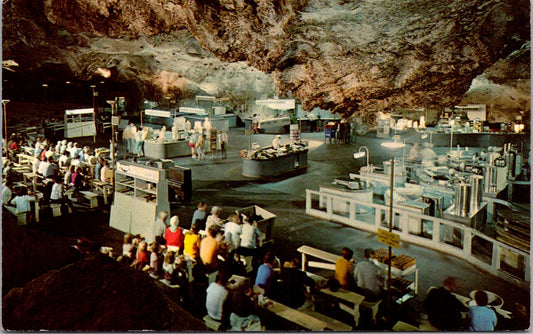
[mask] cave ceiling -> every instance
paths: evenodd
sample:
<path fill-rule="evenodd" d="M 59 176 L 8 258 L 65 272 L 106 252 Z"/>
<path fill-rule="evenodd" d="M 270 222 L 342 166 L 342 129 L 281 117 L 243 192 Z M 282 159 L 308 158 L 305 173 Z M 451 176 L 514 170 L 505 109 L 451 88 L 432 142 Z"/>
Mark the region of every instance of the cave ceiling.
<path fill-rule="evenodd" d="M 245 102 L 274 95 L 299 97 L 305 110 L 319 107 L 340 113 L 345 116 L 359 115 L 369 110 L 384 110 L 397 108 L 453 106 L 461 101 L 474 79 L 482 74 L 500 84 L 510 79 L 530 79 L 530 2 L 522 0 L 359 0 L 223 0 L 213 1 L 171 0 L 144 0 L 128 1 L 106 0 L 8 0 L 3 2 L 3 59 L 18 62 L 17 71 L 30 72 L 51 64 L 61 65 L 75 78 L 88 81 L 101 76 L 101 69 L 110 69 L 111 81 L 134 82 L 143 97 L 156 100 L 169 95 L 180 99 L 203 93 L 229 97 L 233 108 L 238 109 Z"/>

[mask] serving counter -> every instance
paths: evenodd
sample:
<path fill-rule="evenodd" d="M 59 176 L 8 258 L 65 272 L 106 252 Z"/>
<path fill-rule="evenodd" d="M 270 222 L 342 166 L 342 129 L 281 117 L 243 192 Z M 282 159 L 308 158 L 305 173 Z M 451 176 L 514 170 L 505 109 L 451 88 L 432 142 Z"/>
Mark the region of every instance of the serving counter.
<path fill-rule="evenodd" d="M 346 198 L 346 200 L 337 199 L 333 199 L 333 211 L 341 213 L 349 213 L 350 208 L 350 204 L 349 200 L 354 200 L 372 203 L 373 197 L 373 186 L 366 186 L 364 181 L 358 189 L 351 189 L 343 185 L 334 183 L 320 186 L 320 193 L 330 194 Z M 355 213 L 365 213 L 371 210 L 370 207 L 360 205 L 356 205 Z M 325 195 L 320 197 L 320 205 L 322 208 L 327 206 Z"/>
<path fill-rule="evenodd" d="M 170 141 L 166 141 L 163 143 L 159 143 L 155 141 L 149 140 L 144 142 L 144 150 L 145 156 L 150 158 L 157 159 L 166 159 L 171 158 L 191 155 L 191 149 L 188 145 L 188 140 Z"/>
<path fill-rule="evenodd" d="M 292 151 L 278 156 L 265 159 L 255 159 L 243 158 L 242 173 L 243 176 L 256 178 L 274 176 L 301 169 L 307 168 L 307 158 L 308 148 L 296 151 Z"/>

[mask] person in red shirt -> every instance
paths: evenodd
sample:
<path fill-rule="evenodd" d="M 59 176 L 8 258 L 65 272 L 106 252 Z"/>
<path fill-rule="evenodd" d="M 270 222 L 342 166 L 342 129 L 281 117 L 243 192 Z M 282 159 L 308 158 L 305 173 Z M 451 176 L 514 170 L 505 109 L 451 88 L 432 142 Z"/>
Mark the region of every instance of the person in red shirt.
<path fill-rule="evenodd" d="M 179 216 L 173 216 L 170 220 L 170 226 L 166 229 L 164 237 L 166 241 L 167 248 L 170 250 L 176 250 L 171 248 L 177 247 L 180 254 L 183 250 L 184 236 L 181 228 L 178 227 L 179 221 Z"/>
<path fill-rule="evenodd" d="M 132 267 L 139 270 L 145 270 L 151 268 L 149 267 L 150 261 L 150 254 L 147 250 L 147 245 L 146 241 L 143 241 L 139 243 L 136 260 L 131 264 L 131 268 Z"/>

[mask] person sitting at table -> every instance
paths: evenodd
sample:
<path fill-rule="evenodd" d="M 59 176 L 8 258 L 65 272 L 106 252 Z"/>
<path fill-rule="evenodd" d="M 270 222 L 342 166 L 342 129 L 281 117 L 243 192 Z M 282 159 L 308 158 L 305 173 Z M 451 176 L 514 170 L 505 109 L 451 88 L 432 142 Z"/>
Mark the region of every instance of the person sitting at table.
<path fill-rule="evenodd" d="M 280 295 L 282 303 L 292 308 L 299 309 L 306 309 L 313 304 L 310 294 L 307 289 L 311 289 L 314 287 L 314 283 L 313 279 L 309 278 L 306 273 L 299 269 L 301 263 L 298 258 L 293 258 L 288 267 L 284 267 L 281 271 L 282 287 Z"/>
<path fill-rule="evenodd" d="M 53 185 L 51 189 L 50 198 L 50 202 L 53 203 L 65 204 L 68 206 L 70 214 L 74 209 L 72 203 L 64 194 L 63 178 L 61 176 L 57 175 L 56 175 L 54 179 Z"/>
<path fill-rule="evenodd" d="M 7 205 L 12 198 L 13 192 L 13 181 L 8 179 L 2 186 L 2 203 Z"/>
<path fill-rule="evenodd" d="M 73 186 L 72 181 L 72 174 L 75 173 L 75 166 L 73 166 L 71 165 L 65 173 L 64 178 L 64 182 L 65 186 L 70 187 L 68 186 Z"/>
<path fill-rule="evenodd" d="M 198 226 L 200 230 L 205 229 L 205 221 L 207 217 L 207 212 L 206 214 L 207 206 L 206 202 L 200 201 L 197 206 L 197 209 L 194 211 L 193 216 L 191 222 L 191 226 L 193 225 L 192 224 L 198 221 Z"/>
<path fill-rule="evenodd" d="M 122 255 L 117 258 L 117 261 L 120 262 L 124 263 L 131 264 L 136 257 L 136 248 L 133 243 L 133 238 L 131 234 L 127 233 L 124 236 L 123 240 L 122 251 Z"/>
<path fill-rule="evenodd" d="M 34 174 L 38 174 L 38 172 L 41 161 L 40 157 L 35 157 L 32 162 L 32 171 Z"/>
<path fill-rule="evenodd" d="M 49 164 L 48 159 L 45 157 L 41 157 L 41 161 L 38 168 L 37 174 L 42 175 L 44 175 L 44 171 L 48 168 Z"/>
<path fill-rule="evenodd" d="M 136 256 L 136 258 L 131 265 L 131 267 L 136 268 L 134 269 L 146 271 L 150 269 L 150 255 L 148 251 L 147 250 L 147 242 L 142 240 L 139 244 Z"/>
<path fill-rule="evenodd" d="M 173 216 L 170 220 L 170 225 L 165 231 L 164 238 L 166 242 L 167 249 L 178 252 L 182 252 L 183 248 L 184 236 L 181 228 L 178 227 L 179 223 L 179 216 Z"/>
<path fill-rule="evenodd" d="M 34 157 L 36 157 L 40 156 L 41 150 L 42 139 L 39 136 L 36 140 L 34 148 Z"/>
<path fill-rule="evenodd" d="M 46 154 L 48 149 L 48 143 L 45 142 L 45 143 L 41 145 L 42 149 L 40 155 L 41 159 L 42 159 L 46 158 Z"/>
<path fill-rule="evenodd" d="M 59 167 L 62 168 L 70 166 L 70 158 L 68 152 L 63 152 L 60 157 L 59 160 Z"/>
<path fill-rule="evenodd" d="M 190 257 L 194 260 L 196 260 L 199 254 L 199 250 L 201 242 L 201 237 L 199 233 L 198 223 L 194 222 L 192 225 L 190 230 L 185 234 L 184 239 L 184 243 L 183 254 Z"/>
<path fill-rule="evenodd" d="M 26 214 L 26 221 L 31 221 L 33 216 L 31 212 L 31 202 L 35 202 L 35 198 L 30 189 L 29 191 L 26 187 L 22 187 L 16 196 L 10 200 L 9 204 L 15 206 L 15 214 Z"/>
<path fill-rule="evenodd" d="M 209 316 L 213 319 L 217 321 L 222 322 L 221 330 L 227 328 L 227 324 L 229 319 L 229 311 L 231 306 L 230 301 L 228 297 L 229 293 L 226 287 L 228 280 L 228 275 L 224 271 L 220 271 L 217 275 L 215 281 L 209 285 L 206 291 L 206 309 Z"/>
<path fill-rule="evenodd" d="M 220 229 L 224 228 L 224 224 L 220 216 L 222 214 L 222 210 L 221 208 L 217 206 L 213 206 L 211 210 L 211 215 L 208 216 L 206 222 L 206 230 L 207 230 L 212 226 L 216 226 Z"/>
<path fill-rule="evenodd" d="M 259 286 L 265 290 L 265 295 L 269 297 L 271 292 L 270 290 L 275 274 L 273 267 L 274 261 L 275 258 L 271 252 L 267 252 L 264 256 L 263 260 L 263 264 L 259 266 L 256 277 L 255 281 L 255 285 Z"/>
<path fill-rule="evenodd" d="M 228 217 L 228 222 L 224 226 L 224 238 L 225 242 L 229 243 L 229 248 L 230 252 L 235 250 L 239 247 L 240 243 L 240 235 L 242 232 L 242 224 L 239 217 L 235 214 L 233 214 Z"/>
<path fill-rule="evenodd" d="M 219 230 L 215 227 L 211 227 L 211 228 L 207 230 L 207 237 L 202 240 L 200 246 L 199 253 L 201 261 L 209 272 L 215 271 L 218 265 L 218 260 L 217 258 L 219 253 L 220 247 L 218 240 L 216 238 Z"/>
<path fill-rule="evenodd" d="M 100 180 L 107 183 L 111 181 L 110 177 L 107 176 L 109 169 L 110 171 L 109 162 L 104 160 L 103 165 L 100 171 Z"/>
<path fill-rule="evenodd" d="M 66 152 L 67 144 L 67 140 L 62 140 L 61 142 L 60 151 L 59 149 L 59 154 L 64 154 Z"/>
<path fill-rule="evenodd" d="M 240 245 L 238 249 L 238 253 L 243 256 L 250 256 L 254 258 L 258 257 L 258 252 L 257 248 L 258 240 L 261 235 L 261 233 L 258 228 L 254 225 L 253 221 L 247 216 L 243 216 L 243 220 L 242 231 L 240 241 Z M 247 269 L 246 269 L 249 273 L 252 269 L 252 261 L 247 261 L 246 265 Z"/>
<path fill-rule="evenodd" d="M 469 316 L 470 322 L 469 331 L 494 331 L 497 322 L 497 318 L 495 313 L 492 309 L 487 306 L 488 302 L 488 297 L 486 292 L 482 290 L 476 290 L 474 294 L 474 300 L 476 304 L 469 307 Z"/>
<path fill-rule="evenodd" d="M 462 327 L 462 320 L 461 311 L 466 310 L 466 307 L 451 293 L 456 290 L 456 280 L 452 277 L 447 277 L 443 282 L 443 287 L 435 288 L 430 289 L 424 301 L 424 307 L 427 312 L 430 324 L 440 330 L 447 331 L 459 331 Z"/>
<path fill-rule="evenodd" d="M 158 278 L 161 271 L 162 267 L 161 255 L 159 249 L 159 245 L 157 242 L 153 242 L 148 245 L 147 250 L 150 254 L 150 264 L 149 262 L 150 270 L 150 274 L 154 276 L 156 278 Z"/>
<path fill-rule="evenodd" d="M 236 289 L 232 294 L 231 299 L 231 308 L 230 321 L 231 331 L 258 331 L 262 329 L 260 318 L 255 313 L 258 311 L 257 296 L 253 291 L 250 283 L 250 279 L 246 278 Z"/>
<path fill-rule="evenodd" d="M 102 157 L 99 157 L 95 166 L 94 171 L 94 179 L 96 180 L 100 180 L 101 174 L 101 169 L 103 168 L 105 161 Z"/>
<path fill-rule="evenodd" d="M 54 148 L 54 152 L 59 155 L 60 153 L 61 155 L 60 151 L 61 145 L 61 141 L 57 141 L 57 142 Z"/>
<path fill-rule="evenodd" d="M 52 145 L 50 145 L 45 153 L 45 157 L 49 159 L 49 158 L 54 156 L 54 153 L 55 155 L 54 149 Z"/>
<path fill-rule="evenodd" d="M 353 251 L 347 247 L 343 247 L 341 251 L 341 257 L 336 261 L 335 266 L 335 272 L 334 277 L 339 283 L 341 287 L 346 288 L 354 288 L 353 276 L 351 274 L 353 271 L 354 262 L 352 258 L 353 256 Z"/>
<path fill-rule="evenodd" d="M 355 291 L 364 295 L 366 299 L 371 301 L 380 299 L 381 298 L 383 282 L 381 275 L 381 269 L 375 264 L 369 261 L 370 256 L 374 250 L 368 248 L 364 250 L 364 256 L 365 260 L 358 262 L 355 267 L 353 276 L 355 281 L 356 286 Z"/>
<path fill-rule="evenodd" d="M 53 179 L 59 172 L 59 167 L 55 162 L 53 158 L 54 157 L 49 157 L 48 160 L 48 164 L 43 172 L 43 176 L 48 179 Z"/>

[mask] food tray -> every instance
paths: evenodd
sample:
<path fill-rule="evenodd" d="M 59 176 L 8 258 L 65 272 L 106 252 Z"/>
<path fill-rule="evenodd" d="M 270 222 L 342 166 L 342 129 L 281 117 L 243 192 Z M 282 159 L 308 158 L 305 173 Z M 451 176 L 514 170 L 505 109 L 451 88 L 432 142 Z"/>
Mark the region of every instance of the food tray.
<path fill-rule="evenodd" d="M 370 258 L 375 259 L 380 262 L 384 262 L 389 258 L 388 249 L 386 248 L 380 248 L 382 249 L 375 250 L 375 251 L 371 253 Z M 392 251 L 392 255 L 394 258 L 394 254 Z"/>
<path fill-rule="evenodd" d="M 391 264 L 392 266 L 401 270 L 404 270 L 416 264 L 416 259 L 404 254 L 398 256 L 393 258 Z"/>

